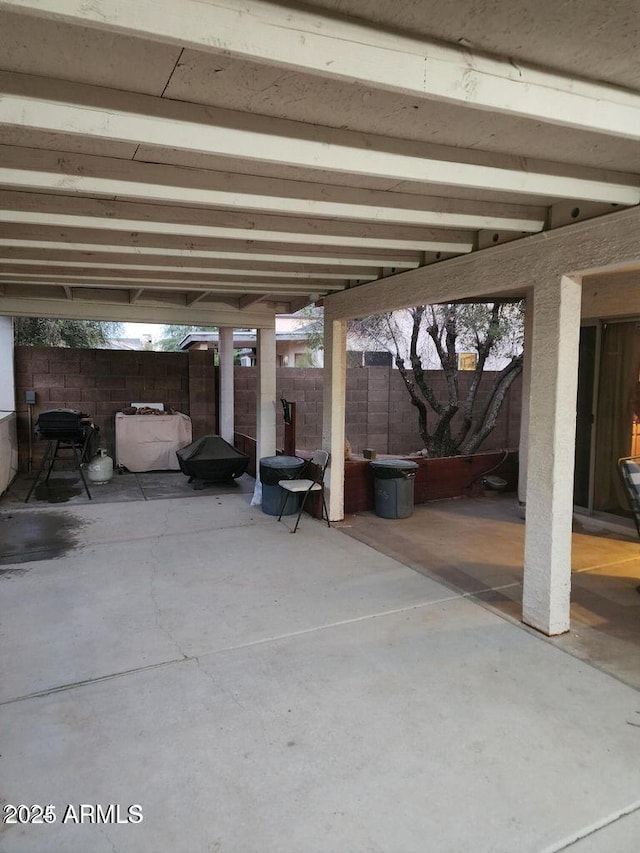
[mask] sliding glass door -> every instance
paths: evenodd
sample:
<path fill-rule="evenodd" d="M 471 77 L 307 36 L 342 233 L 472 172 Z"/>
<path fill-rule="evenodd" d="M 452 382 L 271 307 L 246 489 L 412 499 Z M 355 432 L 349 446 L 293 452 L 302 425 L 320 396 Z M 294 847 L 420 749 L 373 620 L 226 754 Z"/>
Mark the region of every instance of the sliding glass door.
<path fill-rule="evenodd" d="M 640 411 L 638 394 L 640 369 L 640 324 L 633 322 L 605 323 L 602 328 L 597 396 L 594 464 L 593 510 L 621 515 L 629 515 L 627 501 L 621 484 L 616 465 L 618 458 L 633 455 L 638 446 L 635 437 L 636 425 Z"/>

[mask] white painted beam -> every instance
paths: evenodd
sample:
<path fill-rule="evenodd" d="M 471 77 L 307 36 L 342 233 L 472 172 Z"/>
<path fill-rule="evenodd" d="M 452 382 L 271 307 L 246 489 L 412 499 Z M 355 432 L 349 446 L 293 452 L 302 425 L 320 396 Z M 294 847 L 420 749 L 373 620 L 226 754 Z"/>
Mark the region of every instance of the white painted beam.
<path fill-rule="evenodd" d="M 515 158 L 459 150 L 306 125 L 278 119 L 125 93 L 0 72 L 0 124 L 39 132 L 69 134 L 90 138 L 154 146 L 161 140 L 164 147 L 234 159 L 271 163 L 329 172 L 420 183 L 558 199 L 567 198 L 630 205 L 640 202 L 640 191 L 637 180 L 605 180 L 588 177 L 599 173 L 595 170 L 581 170 L 585 177 L 571 176 L 572 169 L 528 162 L 525 167 Z"/>
<path fill-rule="evenodd" d="M 95 0 L 89 5 L 83 0 L 1 0 L 0 7 L 156 40 L 202 51 L 226 54 L 350 82 L 360 82 L 374 88 L 511 115 L 522 116 L 547 123 L 640 140 L 640 96 L 608 85 L 586 82 L 552 72 L 532 69 L 505 58 L 488 58 L 457 46 L 443 45 L 341 18 L 332 18 L 314 11 L 277 5 L 259 0 L 233 0 L 212 4 L 189 0 Z"/>
<path fill-rule="evenodd" d="M 375 223 L 338 222 L 331 220 L 309 220 L 261 215 L 249 216 L 232 212 L 222 212 L 182 207 L 160 207 L 155 205 L 58 196 L 0 191 L 0 222 L 155 234 L 217 238 L 367 249 L 396 249 L 402 251 L 436 251 L 462 253 L 473 251 L 472 232 L 441 230 Z"/>
<path fill-rule="evenodd" d="M 544 208 L 444 198 L 431 198 L 412 194 L 356 188 L 345 188 L 324 184 L 209 171 L 44 150 L 0 146 L 0 185 L 17 190 L 74 191 L 80 195 L 98 195 L 115 198 L 265 212 L 454 228 L 490 229 L 533 233 L 543 229 L 546 212 Z"/>
<path fill-rule="evenodd" d="M 80 275 L 14 272 L 0 271 L 0 281 L 7 282 L 20 283 L 26 286 L 33 284 L 60 286 L 64 284 L 71 284 L 77 287 L 88 287 L 106 289 L 128 289 L 133 285 L 144 284 L 146 289 L 174 291 L 187 290 L 217 291 L 247 293 L 271 293 L 302 294 L 317 291 L 318 282 L 307 282 L 303 283 L 270 281 L 265 282 L 249 281 L 245 279 L 215 281 L 211 279 L 200 282 L 187 279 L 163 279 L 130 275 L 124 276 L 103 277 Z M 320 292 L 342 289 L 342 285 L 332 283 L 320 285 Z"/>
<path fill-rule="evenodd" d="M 345 254 L 337 249 L 335 255 L 297 255 L 251 252 L 236 252 L 200 249 L 178 248 L 163 245 L 158 240 L 158 245 L 127 245 L 123 243 L 121 234 L 112 235 L 114 243 L 93 243 L 80 241 L 85 231 L 73 231 L 66 235 L 75 239 L 44 240 L 37 237 L 37 226 L 33 226 L 33 238 L 0 238 L 0 247 L 8 247 L 12 249 L 64 251 L 79 253 L 113 254 L 160 258 L 206 259 L 231 262 L 236 261 L 254 264 L 273 263 L 284 266 L 294 264 L 298 267 L 310 265 L 355 267 L 386 266 L 398 269 L 414 269 L 420 265 L 420 261 L 398 256 L 389 255 L 385 257 L 371 253 L 358 256 Z"/>
<path fill-rule="evenodd" d="M 342 520 L 344 516 L 344 469 L 346 390 L 346 323 L 342 321 L 335 321 L 325 316 L 324 329 L 323 435 L 323 448 L 330 452 L 330 461 L 325 480 L 327 491 L 329 518 L 332 522 Z"/>
<path fill-rule="evenodd" d="M 8 316 L 37 317 L 69 319 L 89 319 L 109 321 L 158 323 L 215 326 L 225 324 L 255 328 L 272 328 L 274 323 L 274 311 L 272 306 L 259 304 L 244 313 L 223 304 L 199 304 L 191 309 L 185 306 L 148 304 L 111 303 L 84 299 L 76 292 L 74 300 L 30 298 L 21 296 L 0 296 L 0 313 Z"/>
<path fill-rule="evenodd" d="M 178 272 L 182 274 L 204 274 L 214 277 L 237 277 L 253 279 L 257 277 L 261 279 L 273 278 L 282 280 L 291 278 L 300 281 L 311 278 L 316 282 L 330 280 L 346 281 L 346 273 L 305 271 L 291 271 L 210 267 L 206 266 L 199 267 L 188 265 L 121 263 L 91 263 L 91 259 L 81 261 L 32 258 L 22 251 L 23 257 L 7 257 L 0 249 L 0 269 L 11 270 L 12 267 L 33 268 L 41 266 L 49 268 L 53 271 L 59 268 L 82 269 L 84 274 L 90 275 L 94 269 L 98 275 L 102 270 L 124 270 L 154 272 Z M 374 280 L 378 277 L 377 273 L 365 271 L 357 276 L 361 280 Z"/>
<path fill-rule="evenodd" d="M 523 598 L 523 621 L 548 635 L 555 635 L 568 631 L 571 581 L 571 554 L 577 382 L 581 287 L 580 282 L 564 275 L 560 280 L 548 279 L 538 281 L 533 293 L 533 322 L 530 394 L 530 418 L 527 472 L 525 551 Z"/>

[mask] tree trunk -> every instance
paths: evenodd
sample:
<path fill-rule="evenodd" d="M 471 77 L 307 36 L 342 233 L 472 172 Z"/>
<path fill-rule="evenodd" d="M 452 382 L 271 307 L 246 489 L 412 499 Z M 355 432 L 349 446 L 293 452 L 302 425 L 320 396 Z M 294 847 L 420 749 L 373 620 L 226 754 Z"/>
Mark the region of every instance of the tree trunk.
<path fill-rule="evenodd" d="M 504 368 L 496 379 L 485 401 L 481 413 L 476 422 L 476 426 L 462 443 L 460 453 L 469 454 L 476 452 L 495 426 L 500 409 L 507 393 L 512 384 L 522 371 L 523 361 L 523 355 L 516 357 Z"/>

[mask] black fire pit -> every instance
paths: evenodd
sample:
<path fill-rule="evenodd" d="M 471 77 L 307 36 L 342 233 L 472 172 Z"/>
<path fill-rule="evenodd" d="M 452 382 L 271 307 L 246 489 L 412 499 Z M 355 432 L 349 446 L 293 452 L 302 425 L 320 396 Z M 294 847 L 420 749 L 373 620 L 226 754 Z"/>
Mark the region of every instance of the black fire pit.
<path fill-rule="evenodd" d="M 241 452 L 218 435 L 206 435 L 176 452 L 181 471 L 189 477 L 189 482 L 194 484 L 194 488 L 201 488 L 210 483 L 229 483 L 246 472 L 250 459 L 248 455 Z"/>

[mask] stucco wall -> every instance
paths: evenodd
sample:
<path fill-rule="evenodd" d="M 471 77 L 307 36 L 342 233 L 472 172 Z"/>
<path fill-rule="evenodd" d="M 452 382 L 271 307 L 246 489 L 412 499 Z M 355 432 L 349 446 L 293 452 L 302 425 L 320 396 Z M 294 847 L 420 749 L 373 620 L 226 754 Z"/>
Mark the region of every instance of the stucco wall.
<path fill-rule="evenodd" d="M 17 471 L 18 461 L 18 452 L 16 422 L 16 417 L 14 413 L 10 413 L 0 417 L 0 495 L 7 489 L 14 477 Z"/>

